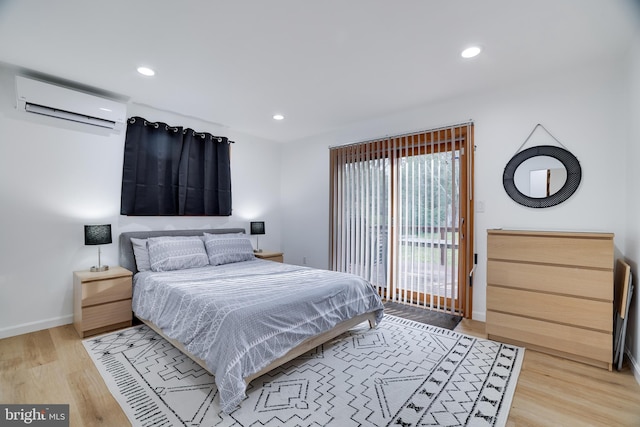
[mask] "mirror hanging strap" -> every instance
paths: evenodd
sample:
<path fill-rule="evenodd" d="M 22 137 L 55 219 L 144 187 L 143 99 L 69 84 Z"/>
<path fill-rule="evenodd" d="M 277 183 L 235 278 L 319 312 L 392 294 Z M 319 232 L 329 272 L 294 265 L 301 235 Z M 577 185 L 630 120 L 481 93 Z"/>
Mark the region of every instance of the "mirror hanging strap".
<path fill-rule="evenodd" d="M 568 151 L 567 147 L 566 147 L 554 136 L 541 124 L 539 122 L 533 129 L 525 140 L 521 145 L 516 151 L 514 155 L 521 151 L 523 147 L 524 147 L 531 137 L 539 127 L 540 127 L 563 148 Z"/>

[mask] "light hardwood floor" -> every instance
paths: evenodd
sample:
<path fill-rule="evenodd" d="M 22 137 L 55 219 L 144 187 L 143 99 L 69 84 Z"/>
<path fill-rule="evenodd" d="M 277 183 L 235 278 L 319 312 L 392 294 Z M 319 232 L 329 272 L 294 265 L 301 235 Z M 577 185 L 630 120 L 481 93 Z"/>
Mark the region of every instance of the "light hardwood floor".
<path fill-rule="evenodd" d="M 125 426 L 130 425 L 126 417 L 110 393 L 82 345 L 81 341 L 72 325 L 68 325 L 0 340 L 0 403 L 49 404 L 61 403 L 70 404 L 70 426 Z M 527 350 L 508 420 L 508 426 L 640 426 L 640 387 L 627 366 L 622 372 L 612 372 L 532 351 Z M 473 336 L 486 337 L 483 323 L 464 319 L 455 330 Z"/>

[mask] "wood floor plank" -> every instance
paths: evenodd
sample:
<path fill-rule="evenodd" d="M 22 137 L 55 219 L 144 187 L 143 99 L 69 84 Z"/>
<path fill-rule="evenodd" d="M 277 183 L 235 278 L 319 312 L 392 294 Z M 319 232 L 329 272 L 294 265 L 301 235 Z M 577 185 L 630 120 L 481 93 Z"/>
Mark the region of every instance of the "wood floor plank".
<path fill-rule="evenodd" d="M 70 386 L 73 399 L 73 408 L 70 408 L 71 418 L 81 422 L 77 425 L 88 426 L 125 426 L 130 425 L 128 419 L 106 387 L 98 372 L 89 369 L 84 371 L 77 371 L 69 373 L 67 377 L 67 381 Z"/>
<path fill-rule="evenodd" d="M 130 424 L 120 407 L 110 393 L 72 325 L 60 327 L 0 340 L 0 401 L 4 403 L 68 403 L 70 407 L 70 426 L 126 426 Z M 621 372 L 612 372 L 527 349 L 507 424 L 509 426 L 640 426 L 640 388 L 628 366 Z M 465 319 L 455 328 L 458 332 L 486 339 L 484 323 Z"/>

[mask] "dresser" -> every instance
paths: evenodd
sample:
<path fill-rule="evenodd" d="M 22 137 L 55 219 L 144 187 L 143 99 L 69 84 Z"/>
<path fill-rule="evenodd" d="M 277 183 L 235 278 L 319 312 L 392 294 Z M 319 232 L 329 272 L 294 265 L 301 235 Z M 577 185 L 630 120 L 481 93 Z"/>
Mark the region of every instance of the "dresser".
<path fill-rule="evenodd" d="M 73 273 L 74 287 L 74 326 L 81 338 L 125 327 L 132 325 L 132 272 L 124 268 L 116 266 L 106 271 L 99 272 L 83 271 L 77 271 Z"/>
<path fill-rule="evenodd" d="M 490 339 L 520 345 L 535 350 L 612 370 L 613 344 L 614 255 L 613 233 L 553 232 L 509 230 L 488 230 L 487 243 L 487 303 L 486 330 Z"/>

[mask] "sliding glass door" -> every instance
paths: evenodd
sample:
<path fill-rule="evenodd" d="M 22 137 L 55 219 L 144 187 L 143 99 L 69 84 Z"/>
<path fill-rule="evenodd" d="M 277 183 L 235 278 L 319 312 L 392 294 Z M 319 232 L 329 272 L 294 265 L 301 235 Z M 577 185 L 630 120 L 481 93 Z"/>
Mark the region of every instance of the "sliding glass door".
<path fill-rule="evenodd" d="M 473 250 L 472 188 L 473 148 L 472 139 L 473 125 L 467 124 L 448 128 L 333 148 L 331 154 L 331 266 L 334 270 L 351 272 L 370 280 L 378 289 L 381 295 L 387 299 L 470 316 L 472 300 L 469 290 Z"/>

